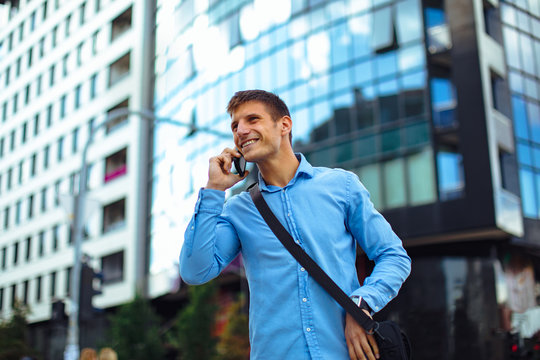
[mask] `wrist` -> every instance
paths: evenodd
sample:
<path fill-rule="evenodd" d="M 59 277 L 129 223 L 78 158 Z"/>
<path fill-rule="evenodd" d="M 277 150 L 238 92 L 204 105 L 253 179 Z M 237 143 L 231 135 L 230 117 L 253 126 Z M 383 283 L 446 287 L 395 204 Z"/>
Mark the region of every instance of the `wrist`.
<path fill-rule="evenodd" d="M 372 309 L 371 308 L 364 299 L 360 296 L 351 296 L 351 298 L 356 304 L 359 307 L 363 310 L 367 310 L 370 313 L 372 313 Z"/>
<path fill-rule="evenodd" d="M 223 191 L 227 190 L 227 188 L 219 185 L 220 184 L 216 184 L 209 182 L 208 182 L 204 188 L 207 189 Z"/>

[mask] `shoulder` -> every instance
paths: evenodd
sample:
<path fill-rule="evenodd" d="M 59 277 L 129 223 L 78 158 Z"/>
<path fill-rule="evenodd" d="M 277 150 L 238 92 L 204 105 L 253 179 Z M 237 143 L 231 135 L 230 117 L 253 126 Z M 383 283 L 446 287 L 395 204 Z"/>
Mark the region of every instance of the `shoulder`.
<path fill-rule="evenodd" d="M 252 201 L 250 195 L 248 191 L 243 191 L 241 192 L 233 195 L 226 199 L 224 209 L 229 211 L 234 210 L 239 210 L 245 208 L 250 205 Z"/>
<path fill-rule="evenodd" d="M 339 168 L 315 167 L 313 169 L 313 179 L 317 181 L 334 181 L 340 183 L 346 184 L 352 181 L 358 181 L 358 178 L 356 174 L 350 171 Z"/>

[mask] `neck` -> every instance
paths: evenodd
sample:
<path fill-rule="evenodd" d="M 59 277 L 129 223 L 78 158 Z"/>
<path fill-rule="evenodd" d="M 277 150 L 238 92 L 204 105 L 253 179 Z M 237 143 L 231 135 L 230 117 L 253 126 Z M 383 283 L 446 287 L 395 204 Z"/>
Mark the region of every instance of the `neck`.
<path fill-rule="evenodd" d="M 299 166 L 299 162 L 291 148 L 290 151 L 281 152 L 280 156 L 257 163 L 258 169 L 267 185 L 274 185 L 283 188 L 292 180 Z"/>

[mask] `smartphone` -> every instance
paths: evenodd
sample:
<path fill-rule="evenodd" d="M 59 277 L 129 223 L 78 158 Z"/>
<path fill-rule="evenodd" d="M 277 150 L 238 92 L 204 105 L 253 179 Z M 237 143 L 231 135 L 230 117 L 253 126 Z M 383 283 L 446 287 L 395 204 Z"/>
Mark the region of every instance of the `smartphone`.
<path fill-rule="evenodd" d="M 244 176 L 246 168 L 246 161 L 243 156 L 242 154 L 240 157 L 233 157 L 233 162 L 237 173 L 242 177 Z"/>

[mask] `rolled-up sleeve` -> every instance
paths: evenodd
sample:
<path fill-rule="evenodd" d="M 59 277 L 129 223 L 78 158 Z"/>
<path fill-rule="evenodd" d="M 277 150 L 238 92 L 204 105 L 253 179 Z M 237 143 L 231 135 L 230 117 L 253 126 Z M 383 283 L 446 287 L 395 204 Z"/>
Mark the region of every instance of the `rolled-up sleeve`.
<path fill-rule="evenodd" d="M 410 273 L 411 265 L 411 260 L 403 247 L 402 242 L 392 229 L 390 225 L 374 207 L 370 199 L 368 192 L 358 179 L 352 173 L 348 186 L 348 226 L 351 232 L 368 257 L 376 263 L 371 275 L 365 279 L 363 285 L 354 291 L 351 296 L 362 296 L 374 312 L 378 312 L 391 300 L 396 296 L 403 283 Z"/>
<path fill-rule="evenodd" d="M 201 284 L 209 281 L 214 278 L 235 258 L 239 251 L 240 245 L 234 226 L 224 219 L 221 215 L 224 209 L 225 199 L 225 192 L 211 189 L 201 189 L 199 194 L 194 213 L 185 231 L 184 241 L 180 255 L 180 274 L 183 280 L 190 284 Z"/>

